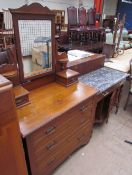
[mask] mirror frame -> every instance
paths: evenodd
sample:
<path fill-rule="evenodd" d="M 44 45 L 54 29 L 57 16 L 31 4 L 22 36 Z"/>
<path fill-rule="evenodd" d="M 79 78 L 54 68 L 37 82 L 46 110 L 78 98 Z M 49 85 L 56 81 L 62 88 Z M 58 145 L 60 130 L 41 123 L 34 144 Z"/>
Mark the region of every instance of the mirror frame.
<path fill-rule="evenodd" d="M 54 74 L 55 72 L 55 52 L 56 54 L 55 47 L 55 13 L 49 9 L 49 8 L 45 6 L 45 7 L 38 3 L 33 3 L 29 5 L 25 5 L 19 8 L 15 9 L 9 9 L 12 15 L 14 31 L 15 42 L 17 59 L 19 67 L 19 71 L 20 83 L 24 83 L 24 82 L 28 81 L 45 76 L 50 74 Z M 52 70 L 48 72 L 43 72 L 39 74 L 28 77 L 29 78 L 24 77 L 24 71 L 23 66 L 21 49 L 20 40 L 19 30 L 18 21 L 20 20 L 50 20 L 51 22 L 51 33 L 52 51 Z"/>

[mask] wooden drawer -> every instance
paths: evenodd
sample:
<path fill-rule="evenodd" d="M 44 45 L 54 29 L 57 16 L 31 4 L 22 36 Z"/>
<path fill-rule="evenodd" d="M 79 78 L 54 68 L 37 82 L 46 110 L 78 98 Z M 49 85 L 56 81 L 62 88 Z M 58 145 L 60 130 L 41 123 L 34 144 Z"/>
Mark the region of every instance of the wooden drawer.
<path fill-rule="evenodd" d="M 86 144 L 90 138 L 90 137 L 92 130 L 94 116 L 93 109 L 93 96 L 92 98 L 81 103 L 75 107 L 59 117 L 55 120 L 49 123 L 35 132 L 31 135 L 26 138 L 26 140 L 28 151 L 31 166 L 32 174 L 33 175 L 41 175 L 45 174 L 46 175 L 53 171 L 63 160 L 77 148 L 81 145 Z"/>
<path fill-rule="evenodd" d="M 73 77 L 69 79 L 65 79 L 60 77 L 56 77 L 56 82 L 62 85 L 67 87 L 72 85 L 73 84 L 78 82 L 78 77 Z"/>
<path fill-rule="evenodd" d="M 56 81 L 61 84 L 67 87 L 73 84 L 78 82 L 78 79 L 79 73 L 75 71 L 69 69 L 65 69 L 67 70 L 64 70 L 60 72 L 59 71 L 56 75 Z"/>
<path fill-rule="evenodd" d="M 78 76 L 74 76 L 76 77 L 71 77 L 71 78 L 67 80 L 67 84 L 70 85 L 74 84 L 72 83 L 77 83 L 78 81 Z"/>
<path fill-rule="evenodd" d="M 45 126 L 41 128 L 35 132 L 31 135 L 27 137 L 28 142 L 33 144 L 32 145 L 36 148 L 37 148 L 42 145 L 46 145 L 54 139 L 62 139 L 64 138 L 66 134 L 71 134 L 75 129 L 81 125 L 83 125 L 88 122 L 94 123 L 93 122 L 93 117 L 94 117 L 92 112 L 93 104 L 93 99 L 84 102 L 75 107 L 71 110 L 62 115 L 56 119 L 57 120 L 52 121 Z"/>
<path fill-rule="evenodd" d="M 57 152 L 56 150 L 53 154 L 45 155 L 42 151 L 41 154 L 36 155 L 34 152 L 29 152 L 30 156 L 29 155 L 30 159 L 32 172 L 32 175 L 44 175 L 42 174 L 48 175 L 61 163 L 76 149 L 85 144 L 89 141 L 92 131 L 92 126 L 90 122 L 88 125 L 84 125 L 84 126 L 79 128 L 68 137 L 64 139 L 60 145 L 58 147 Z"/>
<path fill-rule="evenodd" d="M 39 140 L 39 142 L 32 141 L 32 145 L 30 140 L 29 142 L 28 140 L 28 144 L 30 148 L 35 155 L 38 156 L 38 160 L 39 159 L 41 158 L 37 155 L 44 155 L 44 157 L 46 157 L 53 154 L 59 150 L 61 149 L 63 141 L 67 139 L 70 135 L 75 132 L 80 128 L 84 127 L 85 125 L 89 127 L 91 130 L 92 126 L 92 122 L 90 121 L 85 122 L 81 123 L 78 122 L 80 121 L 74 120 L 76 121 L 71 121 L 70 124 L 71 126 L 70 127 L 63 130 L 61 135 L 57 135 L 56 137 L 52 137 L 51 139 L 46 142 L 46 140 L 44 139 Z M 68 131 L 69 129 L 69 133 Z"/>
<path fill-rule="evenodd" d="M 27 95 L 20 97 L 16 99 L 16 105 L 17 107 L 21 107 L 27 104 L 29 104 L 29 99 L 28 95 Z"/>

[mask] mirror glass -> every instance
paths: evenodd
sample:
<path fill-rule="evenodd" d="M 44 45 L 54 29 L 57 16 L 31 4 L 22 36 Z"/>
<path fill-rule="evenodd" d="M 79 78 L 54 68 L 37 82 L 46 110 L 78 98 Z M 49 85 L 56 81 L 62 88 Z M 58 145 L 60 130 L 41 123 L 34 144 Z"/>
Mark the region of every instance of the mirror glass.
<path fill-rule="evenodd" d="M 51 29 L 51 21 L 49 20 L 19 20 L 18 23 L 20 39 L 20 44 L 22 57 L 24 76 L 26 78 L 36 75 L 46 72 L 50 72 L 52 69 L 52 45 L 51 40 L 52 42 Z"/>

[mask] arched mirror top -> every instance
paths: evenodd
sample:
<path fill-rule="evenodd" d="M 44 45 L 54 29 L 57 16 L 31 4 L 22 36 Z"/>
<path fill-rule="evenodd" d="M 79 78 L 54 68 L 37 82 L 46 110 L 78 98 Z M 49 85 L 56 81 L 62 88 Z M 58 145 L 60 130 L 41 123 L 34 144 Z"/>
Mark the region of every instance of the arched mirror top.
<path fill-rule="evenodd" d="M 34 3 L 29 5 L 25 5 L 19 8 L 15 9 L 9 9 L 12 14 L 14 30 L 16 48 L 17 56 L 20 72 L 19 71 L 20 77 L 20 81 L 23 82 L 30 79 L 33 79 L 47 75 L 55 72 L 55 66 L 54 62 L 55 54 L 55 24 L 54 26 L 55 15 L 48 7 L 44 7 L 40 4 L 38 3 Z"/>

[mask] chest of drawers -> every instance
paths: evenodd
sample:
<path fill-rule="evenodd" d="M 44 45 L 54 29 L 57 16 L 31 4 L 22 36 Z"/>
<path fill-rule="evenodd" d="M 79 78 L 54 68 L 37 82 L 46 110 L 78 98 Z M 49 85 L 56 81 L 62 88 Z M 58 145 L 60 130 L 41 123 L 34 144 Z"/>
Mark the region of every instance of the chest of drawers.
<path fill-rule="evenodd" d="M 32 173 L 34 175 L 44 175 L 49 174 L 66 158 L 71 154 L 74 150 L 82 145 L 86 144 L 89 140 L 92 132 L 92 128 L 94 116 L 93 107 L 93 98 L 92 98 L 85 101 L 63 114 L 59 116 L 55 119 L 36 131 L 32 134 L 26 138 L 27 145 L 28 149 L 28 154 L 29 156 Z"/>
<path fill-rule="evenodd" d="M 28 105 L 22 108 L 18 109 L 18 113 L 20 124 L 21 131 L 24 138 L 26 156 L 29 161 L 29 168 L 32 175 L 48 175 L 52 173 L 56 167 L 60 164 L 74 151 L 81 146 L 89 142 L 92 132 L 92 128 L 94 119 L 95 111 L 94 99 L 95 99 L 96 90 L 80 83 L 74 85 L 67 88 L 64 87 L 55 83 L 54 84 L 50 90 L 50 86 L 45 87 L 42 95 L 39 89 L 40 94 L 32 93 L 30 98 L 31 104 Z M 44 101 L 41 99 L 43 102 L 43 111 L 40 112 L 40 110 L 37 105 L 36 101 L 39 95 L 46 100 Z M 47 95 L 47 91 L 52 90 L 53 93 Z M 23 116 L 28 115 L 22 119 L 22 114 Z M 39 120 L 41 121 L 38 128 Z M 47 108 L 50 110 L 47 113 Z M 35 114 L 38 116 L 33 116 Z M 54 92 L 57 91 L 57 94 Z"/>

